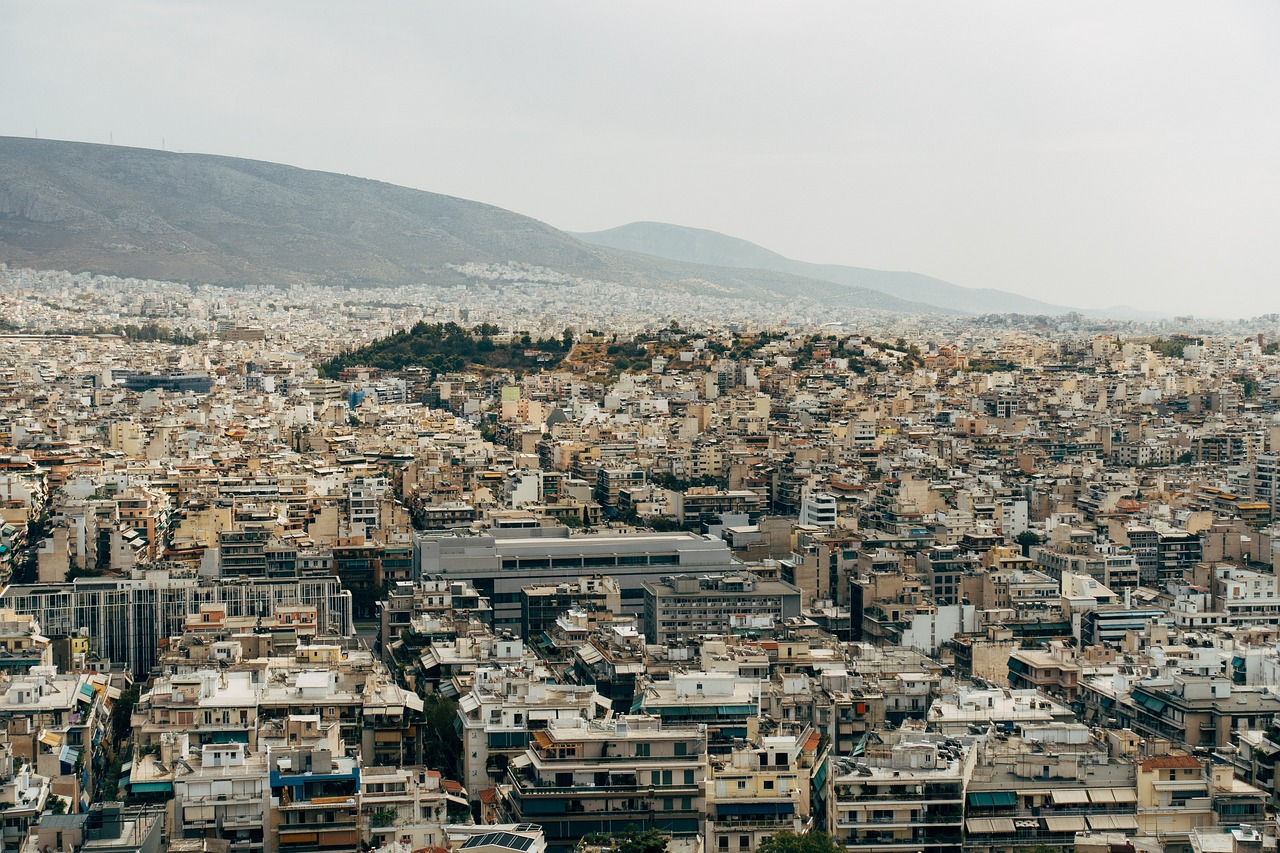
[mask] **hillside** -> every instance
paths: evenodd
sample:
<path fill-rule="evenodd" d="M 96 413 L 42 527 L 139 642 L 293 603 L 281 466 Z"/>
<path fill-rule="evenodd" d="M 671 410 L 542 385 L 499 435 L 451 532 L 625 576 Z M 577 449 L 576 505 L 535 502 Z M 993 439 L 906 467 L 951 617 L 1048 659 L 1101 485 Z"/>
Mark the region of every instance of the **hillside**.
<path fill-rule="evenodd" d="M 751 242 L 712 231 L 657 222 L 637 222 L 604 231 L 575 234 L 583 241 L 597 245 L 643 253 L 679 261 L 733 268 L 748 268 L 775 271 L 848 286 L 866 288 L 887 293 L 906 300 L 930 304 L 953 311 L 980 314 L 986 313 L 1061 314 L 1074 309 L 1047 303 L 999 290 L 966 288 L 918 273 L 885 271 L 838 265 L 822 265 L 793 260 Z"/>
<path fill-rule="evenodd" d="M 294 284 L 368 286 L 424 283 L 455 284 L 465 280 L 447 265 L 471 262 L 531 264 L 572 276 L 632 286 L 776 302 L 804 296 L 826 305 L 904 313 L 936 313 L 939 309 L 881 292 L 772 270 L 721 267 L 657 257 L 588 243 L 536 220 L 489 205 L 359 178 L 229 157 L 11 137 L 0 139 L 0 261 L 11 265 L 227 285 Z"/>
<path fill-rule="evenodd" d="M 534 341 L 527 337 L 499 343 L 492 338 L 501 331 L 496 327 L 483 325 L 469 330 L 455 324 L 419 324 L 345 353 L 320 365 L 321 375 L 336 378 L 344 368 L 366 366 L 386 370 L 400 370 L 413 366 L 426 368 L 434 373 L 481 367 L 521 372 L 534 368 L 550 368 L 559 364 L 572 347 L 572 340 L 568 335 L 562 340 L 546 339 Z"/>

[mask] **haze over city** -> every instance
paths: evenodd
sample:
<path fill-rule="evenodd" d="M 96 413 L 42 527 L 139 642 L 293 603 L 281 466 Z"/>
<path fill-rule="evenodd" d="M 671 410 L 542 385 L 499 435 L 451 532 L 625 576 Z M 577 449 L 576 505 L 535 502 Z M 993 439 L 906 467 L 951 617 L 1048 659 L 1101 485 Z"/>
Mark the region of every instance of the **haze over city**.
<path fill-rule="evenodd" d="M 575 231 L 595 231 L 642 219 L 705 228 L 744 238 L 799 260 L 921 272 L 969 287 L 991 287 L 1089 309 L 1122 304 L 1167 314 L 1254 315 L 1280 310 L 1274 279 L 1276 264 L 1280 66 L 1274 46 L 1280 12 L 1269 3 L 1014 3 L 596 4 L 374 5 L 122 2 L 89 6 L 7 3 L 0 29 L 0 133 L 248 157 L 361 176 L 487 202 Z"/>

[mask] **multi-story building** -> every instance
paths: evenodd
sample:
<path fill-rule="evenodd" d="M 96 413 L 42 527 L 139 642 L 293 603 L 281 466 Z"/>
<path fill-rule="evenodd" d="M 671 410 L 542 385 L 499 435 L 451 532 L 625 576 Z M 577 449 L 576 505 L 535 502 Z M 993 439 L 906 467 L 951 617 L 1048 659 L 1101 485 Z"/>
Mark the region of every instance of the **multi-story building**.
<path fill-rule="evenodd" d="M 521 636 L 532 643 L 555 624 L 556 620 L 568 610 L 574 607 L 603 610 L 615 613 L 621 612 L 621 589 L 612 577 L 598 574 L 568 582 L 534 584 L 522 587 L 520 594 L 521 612 Z"/>
<path fill-rule="evenodd" d="M 835 528 L 838 515 L 838 501 L 834 494 L 826 492 L 811 492 L 802 499 L 800 510 L 799 521 L 800 525 L 828 528 Z"/>
<path fill-rule="evenodd" d="M 680 641 L 693 641 L 704 635 L 730 633 L 736 630 L 767 629 L 799 616 L 801 611 L 801 593 L 799 588 L 780 580 L 763 580 L 748 572 L 731 574 L 691 576 L 678 575 L 644 583 L 644 629 L 647 642 L 665 644 Z"/>
<path fill-rule="evenodd" d="M 549 673 L 539 668 L 529 670 L 522 667 L 481 667 L 476 670 L 473 689 L 458 700 L 458 717 L 462 741 L 462 781 L 473 800 L 479 800 L 483 792 L 494 788 L 504 776 L 511 759 L 523 753 L 528 746 L 531 733 L 546 727 L 554 721 L 577 719 L 594 720 L 603 718 L 610 712 L 610 702 L 589 685 L 585 686 L 548 683 Z"/>
<path fill-rule="evenodd" d="M 1017 649 L 1010 655 L 1008 665 L 1010 686 L 1014 689 L 1034 689 L 1043 691 L 1067 703 L 1073 702 L 1078 692 L 1082 667 L 1068 658 L 1064 650 L 1048 651 L 1029 649 Z"/>
<path fill-rule="evenodd" d="M 977 568 L 977 557 L 971 552 L 965 551 L 957 545 L 931 547 L 914 555 L 916 570 L 926 581 L 931 591 L 933 599 L 937 604 L 942 606 L 962 603 L 964 596 L 961 581 L 964 576 L 976 574 Z"/>
<path fill-rule="evenodd" d="M 336 724 L 323 725 L 318 715 L 292 715 L 285 720 L 283 737 L 269 739 L 266 749 L 271 797 L 272 830 L 276 836 L 278 853 L 322 853 L 326 851 L 351 851 L 359 847 L 361 835 L 361 774 L 358 760 L 347 756 Z"/>
<path fill-rule="evenodd" d="M 1159 837 L 1167 849 L 1190 851 L 1192 835 L 1196 830 L 1215 826 L 1264 825 L 1267 819 L 1266 793 L 1248 783 L 1235 779 L 1231 765 L 1212 763 L 1205 765 L 1195 756 L 1174 754 L 1146 759 L 1140 762 L 1137 777 L 1137 820 L 1142 834 Z"/>
<path fill-rule="evenodd" d="M 1149 738 L 1163 738 L 1188 747 L 1220 747 L 1230 745 L 1235 731 L 1265 728 L 1280 711 L 1280 698 L 1269 692 L 1254 688 L 1236 688 L 1227 678 L 1176 674 L 1167 679 L 1147 679 L 1133 686 L 1129 696 L 1118 700 L 1117 707 L 1119 724 Z"/>
<path fill-rule="evenodd" d="M 764 499 L 759 493 L 746 489 L 724 490 L 713 487 L 694 487 L 682 491 L 676 490 L 667 491 L 667 502 L 672 514 L 680 525 L 692 525 L 698 523 L 715 523 L 725 514 L 745 515 L 750 523 L 756 523 L 764 509 Z"/>
<path fill-rule="evenodd" d="M 761 682 L 757 679 L 743 678 L 734 673 L 696 672 L 674 672 L 668 680 L 646 680 L 638 684 L 632 711 L 656 716 L 666 724 L 693 724 L 705 726 L 713 751 L 726 751 L 735 739 L 747 737 L 752 721 L 760 716 Z"/>
<path fill-rule="evenodd" d="M 362 842 L 377 849 L 399 844 L 410 850 L 443 846 L 446 840 L 445 826 L 471 816 L 467 800 L 452 790 L 457 784 L 443 778 L 439 771 L 418 767 L 363 767 L 361 773 L 360 788 Z"/>
<path fill-rule="evenodd" d="M 250 752 L 245 743 L 206 743 L 199 750 L 191 751 L 186 733 L 178 733 L 162 742 L 159 752 L 152 758 L 138 758 L 140 763 L 156 761 L 173 768 L 172 780 L 174 825 L 169 832 L 172 838 L 219 838 L 229 842 L 229 850 L 241 853 L 273 853 L 277 847 L 272 832 L 271 793 L 265 752 Z"/>
<path fill-rule="evenodd" d="M 542 825 L 551 853 L 565 853 L 587 834 L 606 834 L 633 829 L 653 829 L 678 837 L 697 837 L 701 832 L 706 800 L 707 744 L 705 727 L 665 725 L 654 717 L 620 716 L 611 721 L 558 720 L 535 732 L 527 752 L 511 763 L 501 793 L 512 819 Z"/>
<path fill-rule="evenodd" d="M 1275 574 L 1257 572 L 1232 566 L 1219 566 L 1214 568 L 1213 579 L 1214 591 L 1218 610 L 1226 614 L 1229 624 L 1240 627 L 1275 625 L 1280 625 L 1280 591 Z"/>
<path fill-rule="evenodd" d="M 737 564 L 724 540 L 685 533 L 604 534 L 572 537 L 568 528 L 493 530 L 488 535 L 422 534 L 415 539 L 415 558 L 418 577 L 434 575 L 471 581 L 480 593 L 493 602 L 495 630 L 520 631 L 520 589 L 532 582 L 572 581 L 596 573 L 608 574 L 618 582 L 623 612 L 640 613 L 644 603 L 643 583 L 676 573 L 724 573 L 737 569 Z"/>
<path fill-rule="evenodd" d="M 712 756 L 708 772 L 704 848 L 711 853 L 721 851 L 753 851 L 768 837 L 784 831 L 802 834 L 822 824 L 826 817 L 827 751 L 820 734 L 808 727 L 796 726 L 785 733 L 760 736 L 725 755 Z"/>
<path fill-rule="evenodd" d="M 268 577 L 268 564 L 266 551 L 271 535 L 270 529 L 264 525 L 248 525 L 240 529 L 225 530 L 218 533 L 219 577 L 234 579 L 254 579 Z"/>
<path fill-rule="evenodd" d="M 881 747 L 866 750 L 861 758 L 832 761 L 829 833 L 835 842 L 850 851 L 889 853 L 896 851 L 936 851 L 940 853 L 961 853 L 964 833 L 965 787 L 975 759 L 973 749 L 935 736 L 903 734 L 900 738 L 890 738 Z"/>
<path fill-rule="evenodd" d="M 69 583 L 12 585 L 0 592 L 0 600 L 19 613 L 36 617 L 47 637 L 87 635 L 92 650 L 99 658 L 122 664 L 135 675 L 146 675 L 158 661 L 160 641 L 183 634 L 189 614 L 198 612 L 201 602 L 220 602 L 226 605 L 228 616 L 268 616 L 282 606 L 302 605 L 315 607 L 318 628 L 326 635 L 346 637 L 352 635 L 351 595 L 335 577 L 292 580 L 208 580 L 193 575 L 173 576 L 159 569 L 131 577 L 79 578 Z"/>

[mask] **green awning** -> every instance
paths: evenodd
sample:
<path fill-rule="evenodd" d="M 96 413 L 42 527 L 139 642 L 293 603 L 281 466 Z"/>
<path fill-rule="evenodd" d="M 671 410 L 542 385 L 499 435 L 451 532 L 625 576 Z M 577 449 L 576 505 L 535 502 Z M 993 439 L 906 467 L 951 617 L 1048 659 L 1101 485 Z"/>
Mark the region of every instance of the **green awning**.
<path fill-rule="evenodd" d="M 1010 791 L 985 791 L 983 792 L 972 792 L 968 794 L 968 806 L 978 808 L 1013 807 L 1017 805 L 1017 793 Z"/>

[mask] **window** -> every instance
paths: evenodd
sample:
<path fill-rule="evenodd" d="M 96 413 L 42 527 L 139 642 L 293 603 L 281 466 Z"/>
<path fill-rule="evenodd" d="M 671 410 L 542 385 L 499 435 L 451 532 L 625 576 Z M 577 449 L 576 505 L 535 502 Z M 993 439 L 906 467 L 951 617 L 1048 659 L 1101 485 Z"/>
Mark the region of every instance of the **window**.
<path fill-rule="evenodd" d="M 695 771 L 692 769 L 686 769 L 684 772 L 684 785 L 690 785 L 694 784 Z"/>
<path fill-rule="evenodd" d="M 635 757 L 650 757 L 650 744 L 646 743 L 636 743 L 634 753 Z"/>
<path fill-rule="evenodd" d="M 774 780 L 764 780 L 763 785 L 764 790 L 772 791 L 775 787 L 775 783 Z"/>

